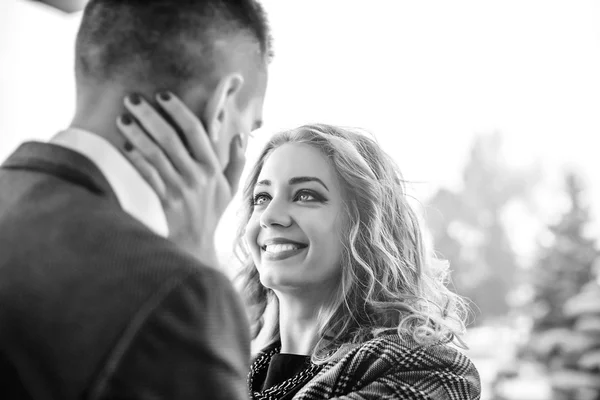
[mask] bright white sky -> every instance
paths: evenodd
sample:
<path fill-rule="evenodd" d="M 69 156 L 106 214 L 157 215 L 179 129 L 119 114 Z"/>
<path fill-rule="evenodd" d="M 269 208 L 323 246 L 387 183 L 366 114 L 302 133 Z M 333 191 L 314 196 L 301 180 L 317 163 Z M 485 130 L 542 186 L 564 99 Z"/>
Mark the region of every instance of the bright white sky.
<path fill-rule="evenodd" d="M 249 149 L 251 158 L 271 131 L 308 122 L 323 122 L 364 127 L 372 131 L 399 164 L 407 180 L 423 182 L 413 188 L 421 201 L 441 185 L 456 186 L 474 134 L 500 131 L 505 135 L 507 158 L 512 165 L 525 165 L 536 160 L 542 163 L 550 185 L 557 185 L 558 169 L 568 165 L 581 171 L 591 189 L 588 200 L 597 216 L 600 211 L 599 152 L 594 145 L 600 128 L 600 2 L 588 0 L 407 1 L 393 0 L 263 0 L 273 27 L 276 56 L 272 64 L 264 127 Z M 67 16 L 25 0 L 1 0 L 0 11 L 0 160 L 4 159 L 23 139 L 47 139 L 68 123 L 73 110 L 74 90 L 72 71 L 74 37 L 80 15 Z M 560 205 L 548 191 L 547 215 L 555 214 Z"/>

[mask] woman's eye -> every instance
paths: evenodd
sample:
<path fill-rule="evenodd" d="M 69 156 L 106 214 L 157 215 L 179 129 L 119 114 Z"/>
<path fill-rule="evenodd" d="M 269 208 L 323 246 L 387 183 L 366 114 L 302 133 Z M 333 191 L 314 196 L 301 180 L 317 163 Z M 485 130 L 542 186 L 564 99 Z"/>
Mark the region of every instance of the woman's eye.
<path fill-rule="evenodd" d="M 311 192 L 305 191 L 300 191 L 296 196 L 296 200 L 299 201 L 305 202 L 322 201 L 322 199 L 317 195 Z"/>
<path fill-rule="evenodd" d="M 265 203 L 265 202 L 269 200 L 268 195 L 264 194 L 260 193 L 262 194 L 258 194 L 253 197 L 253 205 L 261 205 Z"/>
<path fill-rule="evenodd" d="M 310 194 L 306 193 L 301 193 L 300 195 L 299 193 L 298 199 L 302 201 L 309 201 L 315 198 Z"/>

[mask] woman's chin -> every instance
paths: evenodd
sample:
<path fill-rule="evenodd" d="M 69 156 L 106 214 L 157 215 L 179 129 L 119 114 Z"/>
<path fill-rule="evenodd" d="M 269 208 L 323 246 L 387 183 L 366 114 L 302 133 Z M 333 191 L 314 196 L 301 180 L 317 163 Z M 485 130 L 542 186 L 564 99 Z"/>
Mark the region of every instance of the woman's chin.
<path fill-rule="evenodd" d="M 294 276 L 289 276 L 292 274 L 270 273 L 266 273 L 262 272 L 260 278 L 262 285 L 272 290 L 277 292 L 288 293 L 294 292 L 302 289 L 306 287 L 307 283 L 302 277 Z"/>

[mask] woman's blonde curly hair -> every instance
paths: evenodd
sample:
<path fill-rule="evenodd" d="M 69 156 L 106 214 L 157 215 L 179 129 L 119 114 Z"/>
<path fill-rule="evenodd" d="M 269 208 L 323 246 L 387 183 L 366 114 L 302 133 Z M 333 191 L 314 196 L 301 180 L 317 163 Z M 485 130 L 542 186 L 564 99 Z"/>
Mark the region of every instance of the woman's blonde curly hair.
<path fill-rule="evenodd" d="M 253 190 L 265 161 L 276 148 L 287 143 L 301 143 L 311 145 L 323 153 L 333 167 L 342 185 L 346 220 L 342 241 L 341 278 L 335 293 L 319 312 L 319 338 L 312 355 L 313 362 L 322 363 L 344 354 L 348 349 L 385 333 L 395 332 L 405 337 L 412 337 L 419 345 L 454 341 L 463 346 L 460 336 L 464 331 L 467 307 L 464 299 L 447 288 L 448 264 L 438 259 L 427 249 L 418 217 L 408 202 L 403 179 L 397 166 L 376 141 L 359 131 L 323 124 L 314 124 L 279 133 L 270 139 L 250 173 L 243 189 L 243 206 L 241 224 L 235 245 L 235 253 L 243 265 L 239 276 L 253 328 L 254 339 L 263 330 L 265 313 L 269 302 L 278 300 L 272 291 L 261 284 L 258 272 L 244 241 L 245 228 L 253 210 Z M 269 334 L 271 341 L 279 340 L 279 320 Z"/>

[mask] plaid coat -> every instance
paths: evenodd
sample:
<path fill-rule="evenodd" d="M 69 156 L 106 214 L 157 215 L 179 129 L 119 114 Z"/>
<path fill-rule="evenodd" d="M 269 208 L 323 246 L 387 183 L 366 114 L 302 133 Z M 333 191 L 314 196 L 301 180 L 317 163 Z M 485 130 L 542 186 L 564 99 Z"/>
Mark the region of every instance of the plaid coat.
<path fill-rule="evenodd" d="M 480 398 L 480 383 L 478 373 L 471 361 L 461 353 L 446 344 L 438 344 L 425 346 L 419 345 L 410 338 L 393 335 L 385 335 L 371 340 L 352 350 L 341 359 L 324 365 L 322 369 L 313 379 L 302 383 L 303 387 L 292 399 L 297 400 L 337 399 L 342 400 L 376 400 L 384 399 L 415 400 L 476 400 Z"/>

